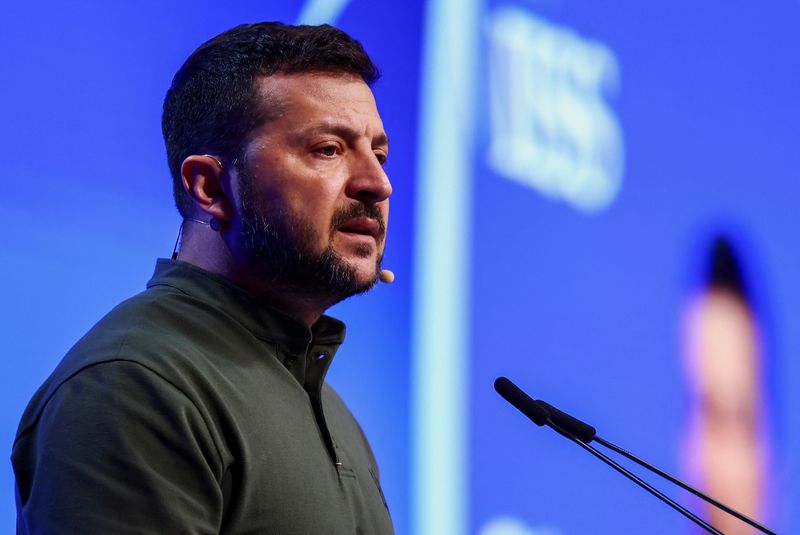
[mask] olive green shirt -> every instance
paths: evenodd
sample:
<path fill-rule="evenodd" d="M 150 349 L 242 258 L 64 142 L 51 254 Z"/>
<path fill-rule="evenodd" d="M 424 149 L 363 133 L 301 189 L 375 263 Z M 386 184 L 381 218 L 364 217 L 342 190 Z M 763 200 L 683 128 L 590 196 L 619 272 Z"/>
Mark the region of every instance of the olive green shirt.
<path fill-rule="evenodd" d="M 34 396 L 22 418 L 11 455 L 17 482 L 18 533 L 75 534 L 378 534 L 394 533 L 381 488 L 375 459 L 358 423 L 323 377 L 344 337 L 344 324 L 324 315 L 311 329 L 262 304 L 226 279 L 179 261 L 159 260 L 147 290 L 116 307 L 76 344 Z"/>

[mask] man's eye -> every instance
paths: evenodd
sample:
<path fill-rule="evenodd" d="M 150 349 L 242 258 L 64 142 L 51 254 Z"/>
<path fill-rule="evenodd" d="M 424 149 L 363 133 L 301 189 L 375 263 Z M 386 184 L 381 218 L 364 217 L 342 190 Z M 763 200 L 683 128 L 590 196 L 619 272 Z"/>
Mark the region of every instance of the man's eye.
<path fill-rule="evenodd" d="M 385 164 L 387 160 L 387 156 L 385 153 L 381 152 L 375 152 L 376 159 L 378 160 L 381 165 Z"/>
<path fill-rule="evenodd" d="M 331 157 L 336 155 L 338 151 L 338 147 L 335 145 L 328 145 L 318 148 L 317 151 L 318 153 L 324 156 Z"/>

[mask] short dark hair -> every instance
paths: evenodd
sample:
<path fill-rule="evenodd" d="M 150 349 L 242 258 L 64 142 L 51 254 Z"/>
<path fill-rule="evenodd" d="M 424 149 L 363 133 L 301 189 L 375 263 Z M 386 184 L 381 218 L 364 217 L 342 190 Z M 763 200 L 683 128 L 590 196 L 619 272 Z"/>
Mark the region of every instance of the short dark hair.
<path fill-rule="evenodd" d="M 325 72 L 359 75 L 370 86 L 381 75 L 359 42 L 340 30 L 329 25 L 313 26 L 290 26 L 275 21 L 237 26 L 209 40 L 193 52 L 175 75 L 163 105 L 162 125 L 176 206 L 184 218 L 192 214 L 193 202 L 182 186 L 181 164 L 188 155 L 210 153 L 231 161 L 236 159 L 249 132 L 267 120 L 270 114 L 261 104 L 254 82 L 259 77 L 278 73 Z"/>

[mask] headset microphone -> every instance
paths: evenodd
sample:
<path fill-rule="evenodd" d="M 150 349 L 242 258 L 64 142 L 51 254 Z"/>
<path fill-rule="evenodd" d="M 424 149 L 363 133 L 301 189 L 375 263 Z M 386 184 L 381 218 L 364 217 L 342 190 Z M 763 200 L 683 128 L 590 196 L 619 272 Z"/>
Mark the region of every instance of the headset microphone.
<path fill-rule="evenodd" d="M 381 282 L 387 283 L 391 283 L 395 280 L 395 276 L 393 272 L 389 270 L 385 269 L 381 269 L 379 272 L 378 277 Z"/>

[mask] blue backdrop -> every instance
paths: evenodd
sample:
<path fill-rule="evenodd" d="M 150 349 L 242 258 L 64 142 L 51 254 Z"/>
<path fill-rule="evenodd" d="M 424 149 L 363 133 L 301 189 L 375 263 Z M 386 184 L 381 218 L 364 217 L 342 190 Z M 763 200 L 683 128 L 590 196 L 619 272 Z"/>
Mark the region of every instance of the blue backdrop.
<path fill-rule="evenodd" d="M 501 374 L 596 425 L 600 433 L 669 470 L 683 472 L 681 446 L 688 419 L 683 322 L 705 268 L 711 237 L 723 232 L 737 249 L 764 337 L 763 365 L 771 451 L 769 524 L 781 533 L 800 529 L 800 465 L 800 363 L 800 249 L 795 229 L 800 227 L 800 105 L 800 4 L 787 0 L 769 3 L 542 0 L 287 1 L 278 3 L 144 2 L 14 3 L 6 8 L 0 45 L 4 195 L 0 196 L 3 351 L 0 432 L 9 453 L 16 425 L 28 399 L 71 345 L 114 304 L 143 288 L 157 257 L 170 255 L 178 225 L 160 131 L 161 101 L 175 71 L 197 44 L 238 23 L 262 20 L 333 22 L 360 39 L 385 74 L 374 90 L 393 147 L 388 170 L 394 186 L 386 266 L 397 272 L 398 282 L 339 305 L 332 313 L 348 322 L 348 336 L 329 377 L 365 428 L 381 465 L 383 484 L 398 534 L 544 535 L 582 533 L 689 533 L 689 523 L 554 434 L 535 428 L 495 395 L 490 384 Z M 13 476 L 8 461 L 0 473 L 0 530 L 14 530 Z"/>

